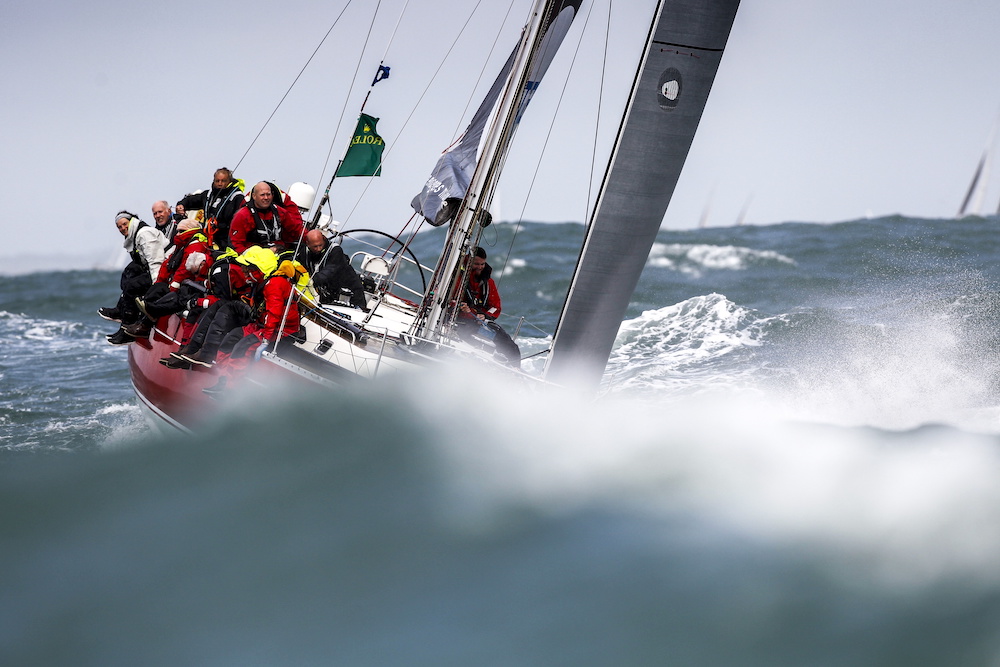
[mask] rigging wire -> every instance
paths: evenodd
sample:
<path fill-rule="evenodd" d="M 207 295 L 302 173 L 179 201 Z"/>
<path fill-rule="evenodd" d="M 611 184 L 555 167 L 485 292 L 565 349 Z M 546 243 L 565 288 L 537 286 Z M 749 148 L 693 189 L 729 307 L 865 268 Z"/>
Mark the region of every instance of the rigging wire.
<path fill-rule="evenodd" d="M 504 18 L 499 24 L 499 29 L 495 31 L 493 41 L 477 77 L 475 85 L 471 88 L 461 115 L 459 115 L 453 134 L 453 142 L 441 153 L 443 155 L 459 144 L 464 136 L 464 131 L 461 130 L 474 98 L 475 92 L 482 82 L 488 65 L 497 48 L 503 26 L 507 24 L 514 6 L 514 0 L 511 0 L 507 7 Z M 422 99 L 442 68 L 468 26 L 481 4 L 481 0 L 479 0 L 467 19 L 458 35 L 451 45 L 421 96 Z M 421 215 L 421 221 L 415 228 L 407 243 L 413 240 L 419 230 L 428 220 Z M 421 306 L 421 314 L 417 320 L 422 322 L 424 306 Z M 415 113 L 416 106 L 410 116 Z M 406 122 L 410 122 L 409 116 Z"/>
<path fill-rule="evenodd" d="M 544 141 L 530 181 L 529 189 L 525 196 L 500 274 L 501 281 L 505 273 L 518 234 L 522 227 L 523 215 L 537 180 L 538 172 L 560 108 L 565 98 L 566 90 L 578 57 L 593 10 L 592 4 L 584 21 L 571 62 L 569 71 L 563 82 L 563 86 Z M 603 97 L 603 87 L 606 73 L 608 38 L 610 31 L 610 19 L 611 13 L 609 4 L 608 21 L 605 31 L 605 46 L 599 90 L 597 108 L 597 121 L 595 122 L 594 137 L 587 198 L 584 218 L 586 219 L 590 206 L 594 170 L 596 161 L 597 139 L 598 129 L 600 125 L 600 110 Z"/>
<path fill-rule="evenodd" d="M 544 75 L 563 39 L 549 41 L 544 29 L 534 34 L 522 32 L 522 40 L 528 37 L 533 41 L 532 53 L 515 80 L 512 74 L 508 84 L 521 93 L 513 98 L 509 113 L 515 114 L 512 123 L 509 114 L 501 126 L 501 116 L 494 115 L 490 132 L 497 128 L 501 129 L 501 140 L 509 146 L 518 128 L 521 116 L 531 99 L 531 94 L 525 94 L 529 89 L 533 92 Z M 481 191 L 474 207 L 468 207 L 468 192 L 459 211 L 459 216 L 465 211 L 472 209 L 470 215 L 479 218 L 487 216 L 497 191 L 502 172 L 511 154 L 505 149 L 492 157 L 480 185 Z M 465 229 L 463 237 L 456 237 L 457 243 L 478 245 L 484 233 L 484 226 L 480 225 L 475 231 L 471 226 Z M 463 274 L 452 279 L 452 288 L 466 289 L 470 276 L 456 264 L 456 270 Z M 539 28 L 552 18 L 553 5 L 547 3 L 541 11 Z M 484 164 L 481 156 L 473 176 L 474 182 Z M 546 49 L 553 49 L 552 55 L 537 50 L 538 46 L 547 42 Z M 452 310 L 448 321 L 454 323 L 458 311 Z M 537 71 L 537 80 L 532 81 L 532 74 L 542 63 L 547 63 Z M 575 61 L 582 38 L 582 33 L 571 63 Z M 505 271 L 509 260 L 509 251 L 500 274 Z M 561 94 L 565 94 L 566 81 Z M 537 3 L 536 8 L 543 7 Z"/>
<path fill-rule="evenodd" d="M 468 112 L 474 98 L 475 91 L 483 81 L 490 59 L 495 52 L 501 35 L 501 31 L 497 30 L 493 42 L 477 78 L 476 85 L 472 87 L 471 91 L 466 100 L 466 104 L 453 132 L 454 141 L 452 145 L 460 140 L 463 122 Z M 505 25 L 510 17 L 515 2 L 512 0 L 509 4 L 503 20 L 500 23 L 501 26 Z M 469 22 L 481 3 L 481 0 L 479 1 L 460 33 L 464 34 Z"/>
<path fill-rule="evenodd" d="M 358 78 L 358 74 L 361 70 L 361 63 L 368 48 L 368 43 L 371 39 L 372 30 L 375 26 L 375 20 L 378 16 L 378 11 L 382 4 L 382 0 L 378 0 L 373 13 L 371 23 L 368 24 L 368 32 L 365 36 L 365 42 L 358 57 L 358 61 L 354 68 L 354 75 L 351 79 L 351 84 L 344 98 L 344 104 L 340 109 L 340 114 L 337 118 L 337 123 L 335 127 L 339 130 L 340 126 L 344 123 L 344 116 L 347 112 L 347 104 L 354 91 L 354 85 Z M 323 162 L 323 169 L 317 182 L 321 184 L 326 180 L 326 171 L 330 164 L 330 160 L 337 142 L 337 134 L 336 130 L 330 140 L 330 146 L 326 152 L 326 158 Z M 330 217 L 333 218 L 333 206 L 330 206 Z M 392 33 L 395 38 L 396 33 L 395 28 Z M 371 95 L 371 87 L 367 92 Z M 402 11 L 406 12 L 405 4 Z M 364 102 L 368 101 L 367 94 Z M 386 52 L 390 48 L 386 45 Z M 400 12 L 400 18 L 402 18 L 402 12 Z M 398 20 L 395 26 L 399 26 Z M 328 198 L 326 204 L 330 204 Z M 383 63 L 385 58 L 383 54 Z"/>
<path fill-rule="evenodd" d="M 367 47 L 371 37 L 373 29 L 381 4 L 381 0 L 378 0 L 364 43 L 360 53 L 351 85 L 339 118 L 337 128 L 342 123 L 344 114 L 346 112 L 347 100 L 349 100 L 354 87 L 354 83 L 357 79 L 364 53 L 367 51 Z M 294 289 L 290 294 L 286 303 L 279 331 L 283 330 L 284 324 L 289 312 L 294 295 Z M 302 249 L 305 234 L 308 226 L 304 224 L 295 248 L 295 255 Z M 329 159 L 333 149 L 333 141 L 331 141 L 331 146 L 328 152 L 327 159 L 324 168 L 324 172 L 329 163 Z M 390 38 L 390 43 L 395 34 L 395 31 L 399 24 L 398 19 L 396 25 Z M 408 0 L 400 14 L 400 19 L 408 4 Z M 275 351 L 277 348 L 277 342 L 280 336 L 276 336 L 275 345 Z M 371 85 L 373 87 L 377 82 L 377 78 Z M 332 206 L 331 208 L 331 219 L 332 217 Z M 367 102 L 367 95 L 364 101 Z M 371 88 L 368 89 L 370 95 Z M 365 107 L 363 102 L 362 109 Z M 327 203 L 330 201 L 326 198 Z M 342 10 L 341 15 L 344 15 Z M 388 44 L 386 48 L 388 51 Z"/>
<path fill-rule="evenodd" d="M 259 138 L 262 134 L 303 74 L 311 62 L 343 16 L 347 8 L 351 5 L 351 0 L 346 4 L 318 44 L 275 107 L 236 165 L 233 170 L 235 172 L 246 158 Z"/>
<path fill-rule="evenodd" d="M 437 79 L 445 63 L 461 37 L 465 33 L 472 18 L 484 0 L 478 0 L 455 39 L 451 45 L 401 127 L 400 131 L 408 125 L 420 103 L 424 98 L 432 85 Z M 350 5 L 352 0 L 349 0 L 316 48 L 283 97 L 242 158 L 241 163 L 245 158 L 281 105 L 312 60 L 322 45 L 339 22 Z M 336 127 L 340 127 L 346 114 L 346 110 L 354 89 L 354 84 L 358 78 L 364 54 L 371 39 L 374 26 L 381 4 L 381 0 L 379 0 L 370 22 L 368 32 L 356 66 L 350 89 L 344 99 L 344 104 L 341 110 Z M 386 46 L 380 65 L 384 63 L 394 40 L 395 36 L 409 3 L 407 0 L 400 13 Z M 330 144 L 319 181 L 321 184 L 325 179 L 325 175 L 329 167 L 337 139 L 335 135 Z M 350 219 L 364 195 L 368 190 L 372 182 L 370 178 L 357 201 L 345 220 Z M 377 81 L 373 81 L 361 106 L 360 114 L 364 109 L 372 89 Z M 380 163 L 391 153 L 393 146 L 386 146 L 386 150 Z M 513 0 L 508 9 L 504 21 L 501 25 L 505 24 L 513 5 Z M 326 203 L 333 218 L 332 205 L 326 196 Z M 499 39 L 499 30 L 491 50 L 491 55 Z M 469 98 L 466 103 L 467 110 L 474 93 L 470 93 Z M 414 229 L 410 239 L 416 234 L 422 223 Z M 403 226 L 403 232 L 409 226 L 413 217 Z M 301 235 L 296 248 L 301 246 L 303 237 Z M 485 63 L 480 74 L 480 80 L 485 69 Z M 406 251 L 409 241 L 403 246 Z M 288 304 L 286 304 L 286 316 L 287 314 Z"/>
<path fill-rule="evenodd" d="M 281 338 L 280 333 L 283 329 L 295 295 L 295 291 L 293 289 L 290 293 L 285 305 L 280 326 L 276 335 L 274 343 L 274 349 L 277 350 L 278 342 Z M 379 0 L 374 13 L 370 24 L 368 33 L 366 36 L 365 45 L 361 51 L 361 56 L 359 56 L 358 64 L 355 71 L 355 75 L 352 79 L 352 83 L 351 90 L 353 90 L 353 82 L 357 80 L 357 74 L 360 67 L 360 62 L 367 47 L 368 41 L 370 39 L 375 20 L 378 14 L 378 10 L 381 4 L 381 0 Z M 350 0 L 344 8 L 334 23 L 327 32 L 320 44 L 314 51 L 312 55 L 300 72 L 295 81 L 297 81 L 322 44 L 332 31 L 350 4 Z M 308 227 L 304 224 L 297 241 L 294 253 L 297 254 L 302 247 L 304 238 L 307 228 Z M 345 99 L 344 109 L 346 109 L 346 100 L 350 97 L 350 93 Z M 342 110 L 340 120 L 342 123 L 344 110 Z M 275 112 L 272 112 L 272 118 L 277 109 L 275 109 Z M 284 97 L 287 97 L 288 93 L 287 91 Z M 328 154 L 327 162 L 329 159 L 329 152 Z M 292 90 L 290 86 L 289 91 Z M 283 96 L 282 101 L 285 100 Z M 291 85 L 294 86 L 295 82 Z"/>
<path fill-rule="evenodd" d="M 461 38 L 465 33 L 472 19 L 482 4 L 483 0 L 477 0 L 476 4 L 438 65 L 430 79 L 401 125 L 397 134 L 397 138 L 409 124 L 421 103 L 438 77 L 442 69 Z M 344 221 L 349 220 L 357 209 L 372 183 L 372 179 L 370 178 Z M 391 154 L 396 141 L 387 145 L 380 164 Z M 512 0 L 501 26 L 506 23 L 511 11 L 514 1 Z M 466 102 L 466 113 L 475 93 L 474 89 L 469 95 Z M 462 122 L 460 117 L 458 125 L 454 134 L 457 134 Z M 500 35 L 499 29 L 494 42 L 494 49 Z M 487 66 L 484 64 L 483 72 Z"/>
<path fill-rule="evenodd" d="M 372 30 L 382 1 L 379 0 L 366 37 L 364 46 L 361 51 L 349 91 L 345 97 L 344 102 L 336 127 L 338 131 L 343 122 L 349 100 L 360 71 L 362 59 L 372 34 Z M 379 65 L 379 70 L 384 64 L 404 14 L 409 4 L 409 0 L 406 0 L 388 40 Z M 337 138 L 338 132 L 335 131 L 330 143 L 327 155 L 318 183 L 324 182 L 326 172 L 329 166 Z M 373 88 L 379 80 L 376 76 L 371 84 L 358 112 L 359 117 L 363 112 Z M 332 218 L 332 205 L 330 212 Z"/>
<path fill-rule="evenodd" d="M 592 147 L 592 155 L 588 182 L 586 206 L 584 213 L 584 224 L 589 224 L 588 219 L 590 214 L 593 191 L 594 175 L 597 158 L 598 130 L 600 126 L 600 121 L 604 95 L 604 86 L 606 79 L 610 37 L 612 12 L 614 8 L 613 0 L 608 6 L 607 22 L 605 29 L 604 50 L 602 60 L 602 68 L 596 108 L 597 119 L 595 123 Z"/>

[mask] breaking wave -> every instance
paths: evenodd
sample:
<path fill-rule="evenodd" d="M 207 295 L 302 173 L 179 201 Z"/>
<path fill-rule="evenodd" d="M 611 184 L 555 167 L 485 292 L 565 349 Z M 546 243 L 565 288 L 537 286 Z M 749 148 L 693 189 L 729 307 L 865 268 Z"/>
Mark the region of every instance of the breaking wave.
<path fill-rule="evenodd" d="M 757 250 L 728 245 L 723 246 L 699 244 L 654 243 L 647 264 L 653 267 L 682 272 L 700 278 L 705 271 L 721 270 L 728 271 L 741 271 L 756 265 L 780 264 L 795 265 L 795 261 L 777 252 L 769 250 Z"/>

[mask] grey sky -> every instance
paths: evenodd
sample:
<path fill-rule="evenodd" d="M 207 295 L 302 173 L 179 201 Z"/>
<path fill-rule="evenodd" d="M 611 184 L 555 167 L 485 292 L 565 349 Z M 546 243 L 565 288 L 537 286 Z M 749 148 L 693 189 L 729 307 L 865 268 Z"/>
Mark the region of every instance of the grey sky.
<path fill-rule="evenodd" d="M 749 223 L 825 222 L 896 213 L 925 217 L 954 216 L 1000 107 L 1000 83 L 993 39 L 1000 22 L 1000 4 L 994 1 L 866 0 L 744 0 L 703 121 L 664 224 L 671 229 L 696 226 L 707 208 L 709 225 L 731 225 L 749 200 Z M 10 187 L 0 216 L 7 238 L 0 256 L 49 253 L 92 253 L 97 258 L 118 243 L 111 218 L 123 207 L 149 218 L 151 202 L 208 186 L 215 167 L 235 165 L 342 7 L 345 1 L 289 0 L 283 3 L 111 2 L 84 5 L 18 2 L 7 8 L 0 29 L 0 80 L 4 81 L 0 175 Z M 369 186 L 379 205 L 353 210 L 363 179 L 334 186 L 335 216 L 354 226 L 399 231 L 409 215 L 408 202 L 461 124 L 474 60 L 490 46 L 469 34 L 452 55 L 470 69 L 429 89 L 421 113 L 409 114 L 448 45 L 434 39 L 466 18 L 473 4 L 467 0 L 412 0 L 387 59 L 393 76 L 376 87 L 366 112 L 381 118 L 378 130 L 392 144 L 404 123 L 406 127 L 379 181 Z M 359 5 L 352 7 L 236 174 L 251 182 L 272 177 L 284 188 L 301 179 L 317 187 L 328 151 L 336 161 L 354 124 L 362 89 L 344 97 L 366 29 Z M 607 20 L 607 3 L 595 5 L 573 81 L 568 85 L 550 150 L 569 139 L 569 146 L 546 157 L 523 215 L 530 220 L 582 220 L 592 131 L 585 123 L 597 107 L 589 97 L 596 79 L 596 24 Z M 519 137 L 528 148 L 542 144 L 549 110 L 562 90 L 557 62 L 528 112 Z M 614 13 L 614 64 L 633 58 L 640 15 L 649 10 L 650 0 L 618 1 Z M 616 83 L 607 84 L 598 151 L 605 149 L 613 129 Z M 369 80 L 385 46 L 374 37 L 358 79 Z M 500 219 L 520 216 L 523 201 L 501 189 Z M 376 32 L 384 38 L 391 31 L 402 0 L 384 1 L 388 9 Z M 472 29 L 503 19 L 493 5 Z M 566 68 L 578 34 L 571 32 L 561 57 Z M 534 166 L 530 163 L 511 178 L 514 185 L 526 181 Z M 1000 193 L 999 178 L 987 201 L 994 210 Z M 516 0 L 516 14 L 523 14 L 528 0 Z M 497 53 L 507 54 L 510 42 L 497 46 Z"/>

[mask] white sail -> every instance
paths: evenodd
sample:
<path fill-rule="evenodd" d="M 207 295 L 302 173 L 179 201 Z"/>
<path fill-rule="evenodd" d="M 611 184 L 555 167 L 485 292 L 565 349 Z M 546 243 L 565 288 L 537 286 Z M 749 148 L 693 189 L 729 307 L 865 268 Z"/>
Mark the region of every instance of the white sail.
<path fill-rule="evenodd" d="M 546 380 L 595 386 L 604 370 L 618 330 L 675 187 L 701 117 L 739 5 L 739 0 L 707 0 L 697 3 L 680 0 L 661 0 L 652 22 L 645 51 L 633 87 L 628 106 L 591 221 L 586 232 L 583 249 L 558 324 L 546 370 Z"/>

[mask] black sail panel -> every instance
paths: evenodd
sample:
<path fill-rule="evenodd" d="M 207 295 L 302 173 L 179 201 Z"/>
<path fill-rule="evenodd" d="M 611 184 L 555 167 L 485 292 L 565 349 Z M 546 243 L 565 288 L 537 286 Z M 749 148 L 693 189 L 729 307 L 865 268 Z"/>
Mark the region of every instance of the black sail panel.
<path fill-rule="evenodd" d="M 599 197 L 585 237 L 584 245 L 555 334 L 545 376 L 553 382 L 595 387 L 601 378 L 618 331 L 672 195 L 695 134 L 735 18 L 739 0 L 664 0 L 653 22 L 645 56 L 641 64 Z"/>

